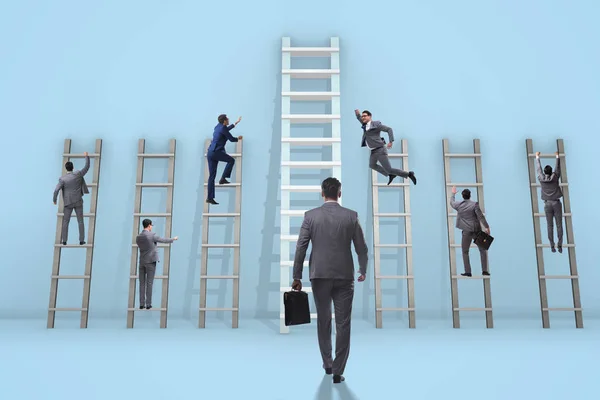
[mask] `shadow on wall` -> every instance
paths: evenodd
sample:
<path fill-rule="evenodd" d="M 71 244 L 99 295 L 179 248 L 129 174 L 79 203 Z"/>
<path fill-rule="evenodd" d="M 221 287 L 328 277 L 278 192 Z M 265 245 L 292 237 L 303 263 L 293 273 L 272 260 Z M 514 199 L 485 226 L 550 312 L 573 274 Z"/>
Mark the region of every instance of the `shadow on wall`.
<path fill-rule="evenodd" d="M 277 211 L 279 205 L 279 190 L 281 155 L 281 102 L 280 97 L 282 84 L 279 74 L 276 74 L 276 92 L 274 98 L 274 108 L 272 130 L 272 135 L 267 182 L 264 219 L 262 234 L 262 243 L 257 291 L 257 300 L 255 317 L 263 319 L 274 319 L 279 317 L 279 309 L 269 312 L 269 297 L 272 292 L 276 292 L 279 297 L 280 284 L 278 277 L 275 282 L 271 282 L 271 272 L 274 265 L 278 273 L 280 266 L 280 256 L 274 253 L 274 237 L 280 233 L 280 229 L 276 227 Z M 271 328 L 278 331 L 278 323 Z"/>

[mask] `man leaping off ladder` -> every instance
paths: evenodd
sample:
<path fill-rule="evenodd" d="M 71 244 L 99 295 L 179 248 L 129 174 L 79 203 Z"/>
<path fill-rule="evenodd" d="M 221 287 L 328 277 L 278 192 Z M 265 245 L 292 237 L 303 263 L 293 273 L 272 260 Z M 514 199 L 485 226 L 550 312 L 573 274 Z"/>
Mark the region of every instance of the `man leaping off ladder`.
<path fill-rule="evenodd" d="M 541 188 L 541 198 L 545 201 L 544 209 L 547 222 L 547 232 L 552 252 L 556 252 L 554 237 L 554 219 L 556 220 L 556 224 L 558 240 L 557 246 L 559 253 L 562 253 L 563 236 L 562 215 L 562 205 L 560 199 L 563 195 L 560 186 L 560 160 L 558 151 L 555 153 L 556 157 L 556 162 L 554 172 L 550 165 L 546 165 L 542 171 L 540 159 L 540 152 L 536 152 L 536 165 L 537 173 Z"/>
<path fill-rule="evenodd" d="M 387 149 L 392 147 L 394 140 L 393 130 L 379 121 L 373 121 L 371 112 L 365 110 L 361 113 L 357 108 L 355 111 L 356 117 L 362 125 L 363 133 L 361 147 L 368 147 L 370 151 L 369 167 L 375 170 L 388 178 L 388 186 L 398 176 L 405 178 L 410 178 L 416 186 L 417 180 L 413 171 L 408 172 L 398 169 L 392 167 L 389 160 Z M 380 136 L 382 131 L 388 133 L 389 138 L 389 142 L 386 147 L 385 139 Z"/>

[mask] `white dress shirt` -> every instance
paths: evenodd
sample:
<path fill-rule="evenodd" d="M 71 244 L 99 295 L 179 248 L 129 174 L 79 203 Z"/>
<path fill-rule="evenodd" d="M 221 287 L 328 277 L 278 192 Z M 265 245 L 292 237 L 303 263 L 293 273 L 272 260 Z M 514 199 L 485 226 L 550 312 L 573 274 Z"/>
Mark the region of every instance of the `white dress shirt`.
<path fill-rule="evenodd" d="M 371 127 L 371 121 L 370 121 L 366 124 L 365 131 L 368 131 Z M 367 143 L 368 142 L 364 142 L 366 143 L 369 150 L 373 150 L 372 149 Z"/>

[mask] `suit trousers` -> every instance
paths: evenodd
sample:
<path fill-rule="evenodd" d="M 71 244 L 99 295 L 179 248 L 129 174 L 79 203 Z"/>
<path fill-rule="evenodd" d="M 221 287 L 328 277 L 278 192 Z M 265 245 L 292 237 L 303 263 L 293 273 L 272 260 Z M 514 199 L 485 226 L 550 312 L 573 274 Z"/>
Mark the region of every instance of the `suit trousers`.
<path fill-rule="evenodd" d="M 331 368 L 334 375 L 343 375 L 349 355 L 350 343 L 351 321 L 352 305 L 354 294 L 354 280 L 330 279 L 312 279 L 311 283 L 317 314 L 317 328 L 318 340 L 323 363 L 323 368 Z M 331 304 L 333 302 L 335 313 L 336 335 L 336 344 L 335 359 L 332 359 L 332 315 Z"/>
<path fill-rule="evenodd" d="M 208 190 L 207 199 L 215 199 L 215 181 L 217 172 L 218 162 L 226 162 L 227 164 L 224 170 L 222 175 L 222 179 L 230 178 L 235 163 L 235 159 L 229 155 L 224 151 L 211 151 L 207 153 L 207 157 L 209 170 L 208 186 Z"/>
<path fill-rule="evenodd" d="M 152 306 L 152 297 L 153 283 L 155 275 L 156 267 L 156 262 L 139 265 L 139 285 L 140 287 L 139 292 L 140 306 Z"/>
<path fill-rule="evenodd" d="M 387 150 L 385 146 L 382 146 L 371 150 L 369 162 L 369 167 L 375 170 L 381 174 L 387 177 L 391 175 L 399 176 L 406 179 L 409 175 L 409 173 L 400 169 L 392 168 L 391 163 L 390 163 Z"/>
<path fill-rule="evenodd" d="M 85 239 L 85 230 L 83 216 L 83 200 L 81 200 L 76 203 L 68 206 L 63 206 L 63 212 L 64 214 L 62 224 L 61 242 L 67 242 L 68 240 L 69 225 L 73 210 L 74 210 L 76 215 L 79 231 L 79 242 L 83 242 Z"/>
<path fill-rule="evenodd" d="M 470 257 L 469 254 L 471 245 L 476 236 L 477 232 L 462 231 L 462 240 L 461 244 L 462 250 L 462 254 L 464 266 L 464 273 L 471 273 Z M 488 263 L 487 250 L 484 248 L 478 245 L 479 250 L 481 259 L 482 271 L 484 272 L 488 272 Z"/>
<path fill-rule="evenodd" d="M 563 242 L 563 229 L 562 220 L 563 216 L 562 209 L 562 203 L 558 200 L 546 200 L 544 205 L 544 209 L 547 223 L 547 230 L 549 241 L 553 248 L 555 244 L 554 239 L 554 220 L 556 220 L 556 224 L 558 241 L 558 247 L 561 247 Z"/>

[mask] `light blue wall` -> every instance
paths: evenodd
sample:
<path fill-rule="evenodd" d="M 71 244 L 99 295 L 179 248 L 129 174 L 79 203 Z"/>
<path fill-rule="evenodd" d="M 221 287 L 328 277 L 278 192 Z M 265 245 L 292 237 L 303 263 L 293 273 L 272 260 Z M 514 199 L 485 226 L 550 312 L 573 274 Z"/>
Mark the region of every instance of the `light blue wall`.
<path fill-rule="evenodd" d="M 106 316 L 124 320 L 127 301 L 137 138 L 147 138 L 149 151 L 165 151 L 169 137 L 178 139 L 173 233 L 181 238 L 173 247 L 170 294 L 170 316 L 196 319 L 202 200 L 198 194 L 204 169 L 202 146 L 220 113 L 245 117 L 237 132 L 245 136 L 241 298 L 242 318 L 278 315 L 278 191 L 281 36 L 291 36 L 294 45 L 327 45 L 330 36 L 341 37 L 341 68 L 344 205 L 358 210 L 371 241 L 368 153 L 359 147 L 360 131 L 352 117 L 354 108 L 366 108 L 410 142 L 411 167 L 420 179 L 412 194 L 414 258 L 417 318 L 448 318 L 450 303 L 441 139 L 448 136 L 454 151 L 469 151 L 473 137 L 481 138 L 487 212 L 496 241 L 490 253 L 494 307 L 497 317 L 539 319 L 539 302 L 524 139 L 531 136 L 541 151 L 552 152 L 555 138 L 563 137 L 566 145 L 583 305 L 587 316 L 598 316 L 600 296 L 596 289 L 600 276 L 594 251 L 599 220 L 595 204 L 600 192 L 593 180 L 600 130 L 600 61 L 597 49 L 599 5 L 595 2 L 519 1 L 321 2 L 311 0 L 292 4 L 280 1 L 168 2 L 157 1 L 47 2 L 24 1 L 5 3 L 0 14 L 0 122 L 3 146 L 2 240 L 0 244 L 0 317 L 46 317 L 56 218 L 50 196 L 60 170 L 63 139 L 73 137 L 74 151 L 92 151 L 95 137 L 104 139 L 91 303 L 91 325 Z M 372 277 L 368 289 L 359 286 L 355 308 L 360 316 L 373 317 Z M 66 283 L 58 301 L 60 306 L 79 306 L 81 285 Z M 549 286 L 551 306 L 570 306 L 568 283 Z M 478 306 L 482 300 L 480 284 L 472 284 L 460 292 L 465 305 Z M 228 306 L 230 297 L 226 290 L 215 285 L 208 304 Z M 157 192 L 145 198 L 144 209 L 158 211 L 165 198 Z M 548 270 L 566 272 L 567 255 L 552 255 Z M 154 162 L 147 178 L 157 181 L 165 178 L 164 164 Z M 75 273 L 84 258 L 66 256 L 64 273 Z M 225 240 L 230 233 L 223 225 L 211 230 L 211 241 Z M 459 161 L 454 168 L 458 178 L 467 179 L 472 167 Z M 226 268 L 231 259 L 211 260 L 212 269 Z M 399 238 L 397 227 L 386 227 L 390 241 Z M 386 295 L 388 306 L 405 295 Z M 230 206 L 223 196 L 223 210 Z"/>

